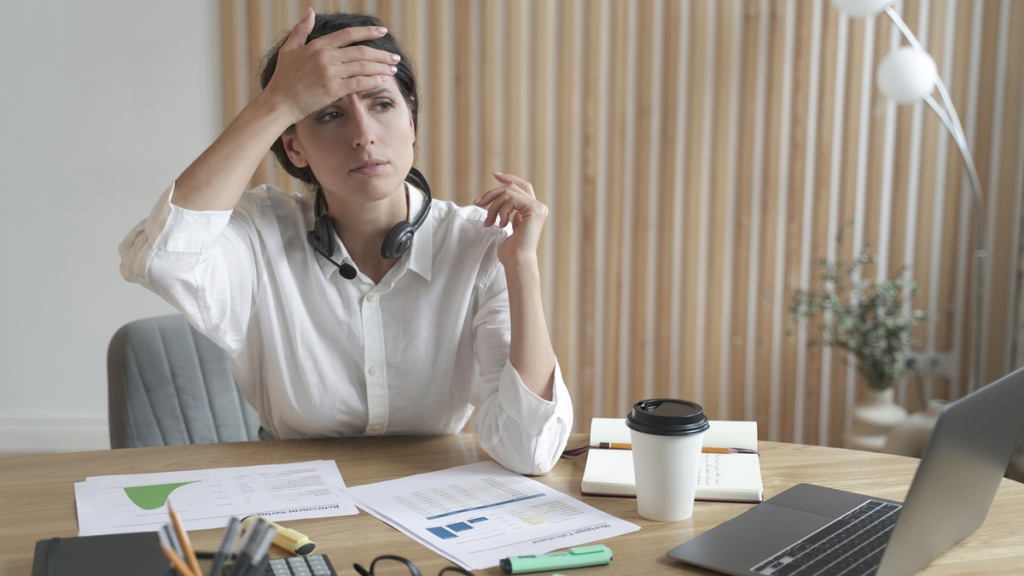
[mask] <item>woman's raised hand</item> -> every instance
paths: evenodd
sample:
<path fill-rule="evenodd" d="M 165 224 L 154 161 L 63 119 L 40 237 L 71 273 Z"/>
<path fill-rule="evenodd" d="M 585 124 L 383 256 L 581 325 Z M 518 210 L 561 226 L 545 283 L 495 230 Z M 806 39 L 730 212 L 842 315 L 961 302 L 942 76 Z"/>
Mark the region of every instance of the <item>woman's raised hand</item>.
<path fill-rule="evenodd" d="M 331 33 L 306 43 L 307 36 L 313 30 L 315 14 L 310 8 L 302 20 L 294 28 L 280 50 L 274 75 L 260 97 L 275 99 L 293 119 L 295 123 L 346 95 L 376 88 L 385 83 L 398 70 L 395 66 L 400 58 L 396 55 L 366 46 L 350 46 L 354 43 L 383 37 L 388 30 L 381 27 L 352 27 Z"/>
<path fill-rule="evenodd" d="M 487 192 L 475 201 L 476 206 L 486 207 L 488 212 L 483 225 L 488 227 L 498 222 L 501 228 L 511 222 L 514 233 L 498 247 L 498 257 L 502 264 L 506 266 L 525 263 L 524 259 L 535 263 L 540 236 L 548 215 L 548 207 L 538 200 L 531 184 L 514 175 L 497 172 L 493 175 L 502 185 Z"/>

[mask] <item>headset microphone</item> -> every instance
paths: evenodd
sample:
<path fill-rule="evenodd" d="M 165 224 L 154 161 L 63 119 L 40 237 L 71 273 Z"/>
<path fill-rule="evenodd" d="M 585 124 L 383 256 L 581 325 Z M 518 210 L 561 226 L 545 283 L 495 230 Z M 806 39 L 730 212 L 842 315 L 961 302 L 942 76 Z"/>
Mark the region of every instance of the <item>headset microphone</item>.
<path fill-rule="evenodd" d="M 348 263 L 338 263 L 331 258 L 311 241 L 310 243 L 314 250 L 333 264 L 338 267 L 340 275 L 344 278 L 350 280 L 355 278 L 357 274 L 356 269 Z M 308 235 L 312 235 L 311 231 Z"/>

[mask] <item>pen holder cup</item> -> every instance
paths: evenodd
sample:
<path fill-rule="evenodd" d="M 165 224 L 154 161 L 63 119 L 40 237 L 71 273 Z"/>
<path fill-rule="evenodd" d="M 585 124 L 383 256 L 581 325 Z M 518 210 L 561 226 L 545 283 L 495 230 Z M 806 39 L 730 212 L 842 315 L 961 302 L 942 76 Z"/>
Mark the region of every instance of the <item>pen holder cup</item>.
<path fill-rule="evenodd" d="M 220 574 L 214 575 L 209 573 L 213 567 L 213 562 L 215 554 L 212 552 L 201 552 L 197 551 L 196 555 L 202 574 L 210 576 L 229 576 L 234 568 L 236 558 L 233 556 L 225 560 L 221 567 Z M 176 571 L 174 576 L 178 576 Z"/>

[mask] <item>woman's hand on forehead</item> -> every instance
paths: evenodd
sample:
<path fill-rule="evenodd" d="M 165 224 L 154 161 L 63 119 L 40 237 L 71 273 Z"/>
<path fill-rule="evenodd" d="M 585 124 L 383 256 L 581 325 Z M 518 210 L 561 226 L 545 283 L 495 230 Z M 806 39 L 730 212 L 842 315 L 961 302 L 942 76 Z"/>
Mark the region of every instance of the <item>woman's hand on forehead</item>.
<path fill-rule="evenodd" d="M 306 39 L 312 30 L 315 16 L 310 8 L 303 19 L 294 28 L 280 50 L 274 75 L 261 96 L 272 99 L 290 115 L 294 123 L 349 94 L 363 92 L 381 87 L 397 70 L 398 55 L 366 46 L 351 46 L 352 43 L 381 38 L 388 32 L 384 27 L 355 27 L 339 30 L 306 43 Z"/>

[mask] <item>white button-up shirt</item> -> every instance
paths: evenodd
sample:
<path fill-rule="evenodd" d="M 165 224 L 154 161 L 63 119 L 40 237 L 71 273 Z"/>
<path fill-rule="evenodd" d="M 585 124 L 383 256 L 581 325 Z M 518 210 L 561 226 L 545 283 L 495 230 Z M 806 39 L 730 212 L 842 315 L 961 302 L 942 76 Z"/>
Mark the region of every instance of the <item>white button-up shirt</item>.
<path fill-rule="evenodd" d="M 238 386 L 259 414 L 261 425 L 279 439 L 394 434 L 444 434 L 460 432 L 476 407 L 476 425 L 482 447 L 498 462 L 518 473 L 539 474 L 550 470 L 564 448 L 572 423 L 572 404 L 556 363 L 552 401 L 545 401 L 526 388 L 509 360 L 510 324 L 506 279 L 495 249 L 510 233 L 497 227 L 483 228 L 484 210 L 436 200 L 410 248 L 377 285 L 361 272 L 351 281 L 341 277 L 336 266 L 314 253 L 305 240 L 313 219 L 312 199 L 265 186 L 245 193 L 231 211 L 190 211 L 171 204 L 173 184 L 163 194 L 149 217 L 136 226 L 119 246 L 122 276 L 157 293 L 178 309 L 196 329 L 227 351 Z M 409 211 L 411 219 L 420 212 L 426 196 L 410 186 Z M 334 259 L 356 266 L 336 235 Z"/>

